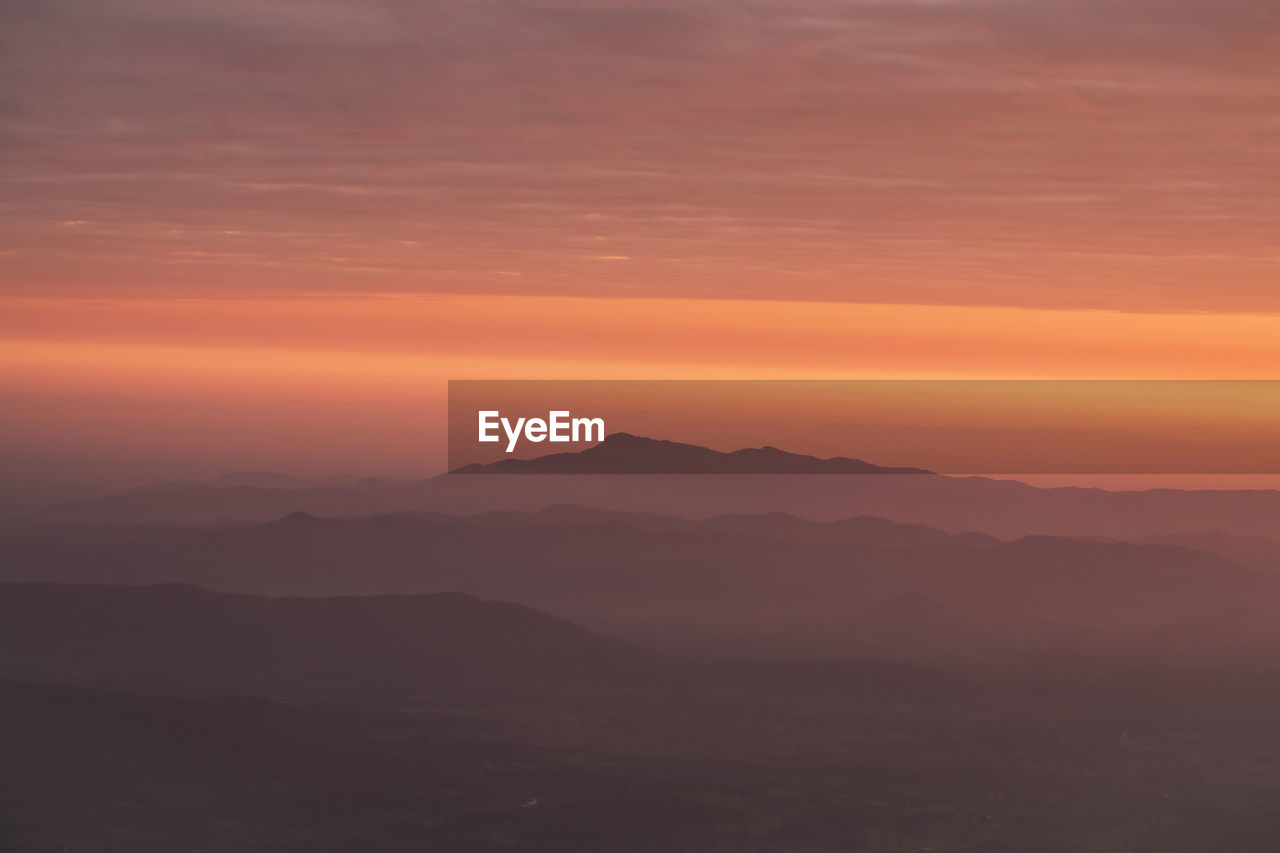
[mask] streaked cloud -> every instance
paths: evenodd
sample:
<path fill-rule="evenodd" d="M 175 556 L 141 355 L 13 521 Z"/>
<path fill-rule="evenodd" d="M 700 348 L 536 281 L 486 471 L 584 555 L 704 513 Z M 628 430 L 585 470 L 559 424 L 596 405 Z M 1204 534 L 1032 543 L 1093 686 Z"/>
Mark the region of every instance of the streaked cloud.
<path fill-rule="evenodd" d="M 4 293 L 244 294 L 255 291 L 484 292 L 773 298 L 1173 310 L 1275 311 L 1280 308 L 1280 172 L 1280 14 L 1271 3 L 1215 0 L 772 0 L 683 2 L 303 0 L 18 0 L 0 5 L 0 228 L 6 236 L 0 267 Z"/>

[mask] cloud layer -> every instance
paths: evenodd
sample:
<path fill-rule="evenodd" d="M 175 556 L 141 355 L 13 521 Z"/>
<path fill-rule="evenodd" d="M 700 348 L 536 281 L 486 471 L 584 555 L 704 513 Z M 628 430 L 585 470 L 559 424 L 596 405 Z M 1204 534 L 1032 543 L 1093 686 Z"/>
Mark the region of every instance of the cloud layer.
<path fill-rule="evenodd" d="M 470 0 L 9 0 L 0 3 L 0 226 L 3 293 L 216 295 L 254 291 L 473 292 L 733 297 L 1176 310 L 1280 310 L 1280 11 L 1264 0 L 729 0 L 654 2 Z"/>

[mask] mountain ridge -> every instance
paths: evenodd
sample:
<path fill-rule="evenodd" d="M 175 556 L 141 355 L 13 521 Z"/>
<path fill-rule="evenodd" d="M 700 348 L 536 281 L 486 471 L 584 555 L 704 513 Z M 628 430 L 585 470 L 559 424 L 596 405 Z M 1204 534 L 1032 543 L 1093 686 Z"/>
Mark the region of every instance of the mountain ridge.
<path fill-rule="evenodd" d="M 162 491 L 143 490 L 60 503 L 31 517 L 40 523 L 67 521 L 111 524 L 265 522 L 299 511 L 323 517 L 354 517 L 407 512 L 470 515 L 492 511 L 535 512 L 555 504 L 577 504 L 615 512 L 656 513 L 694 518 L 733 514 L 758 515 L 779 511 L 813 521 L 832 521 L 864 515 L 958 531 L 977 531 L 1005 539 L 1035 534 L 1132 540 L 1196 530 L 1217 530 L 1236 537 L 1259 535 L 1280 541 L 1280 490 L 1168 490 L 1115 491 L 1070 486 L 1038 487 L 1014 480 L 947 476 L 708 475 L 482 476 L 445 474 L 403 485 L 382 480 L 341 487 L 285 489 L 205 484 Z"/>
<path fill-rule="evenodd" d="M 934 473 L 920 468 L 878 466 L 863 460 L 840 456 L 825 459 L 813 456 L 788 452 L 770 445 L 724 452 L 698 445 L 617 432 L 609 435 L 600 443 L 580 451 L 548 454 L 530 459 L 504 459 L 489 463 L 472 463 L 453 470 L 452 474 L 820 474 L 903 474 L 928 475 Z"/>
<path fill-rule="evenodd" d="M 290 596 L 412 595 L 457 590 L 486 599 L 516 602 L 572 620 L 588 629 L 643 646 L 669 644 L 705 651 L 827 654 L 996 652 L 1014 656 L 1193 622 L 1242 603 L 1280 614 L 1280 579 L 1256 574 L 1220 556 L 1178 546 L 1031 536 L 1010 542 L 866 517 L 825 524 L 778 514 L 691 520 L 560 507 L 541 516 L 499 513 L 476 517 L 401 514 L 352 519 L 294 513 L 260 525 L 180 526 L 55 525 L 0 531 L 0 560 L 6 580 L 149 584 L 179 580 L 226 592 Z"/>
<path fill-rule="evenodd" d="M 624 671 L 641 662 L 641 655 L 627 645 L 533 607 L 453 591 L 320 597 L 274 596 L 212 590 L 189 582 L 137 584 L 0 583 L 0 676 L 113 687 L 146 684 L 180 690 L 228 690 L 259 695 L 427 690 L 434 685 L 476 685 L 497 682 L 567 682 Z"/>

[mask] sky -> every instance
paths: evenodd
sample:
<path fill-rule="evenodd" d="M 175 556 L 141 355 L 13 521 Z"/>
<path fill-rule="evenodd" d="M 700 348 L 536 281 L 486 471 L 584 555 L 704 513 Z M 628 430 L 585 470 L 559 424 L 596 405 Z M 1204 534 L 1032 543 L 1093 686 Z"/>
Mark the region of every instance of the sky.
<path fill-rule="evenodd" d="M 356 454 L 354 439 L 315 440 L 305 460 L 281 437 L 302 428 L 339 430 L 315 407 L 442 399 L 446 378 L 585 377 L 823 378 L 973 376 L 1276 378 L 1280 276 L 1280 6 L 1254 0 L 576 0 L 0 0 L 0 392 L 18 400 L 4 419 L 8 462 L 103 451 L 126 469 L 147 454 L 85 434 L 52 447 L 47 428 L 74 398 L 83 416 L 132 436 L 161 419 L 175 460 L 199 451 L 208 466 L 280 459 L 301 470 L 421 469 L 409 444 L 384 457 Z M 202 411 L 218 400 L 238 437 L 218 452 L 181 440 L 204 415 L 166 421 L 159 412 Z M 263 400 L 276 400 L 280 436 L 254 438 Z"/>

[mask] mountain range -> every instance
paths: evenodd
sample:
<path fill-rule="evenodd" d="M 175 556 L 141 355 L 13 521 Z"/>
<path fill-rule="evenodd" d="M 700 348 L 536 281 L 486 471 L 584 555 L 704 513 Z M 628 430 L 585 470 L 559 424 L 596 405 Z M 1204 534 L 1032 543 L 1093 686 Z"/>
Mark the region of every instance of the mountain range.
<path fill-rule="evenodd" d="M 268 521 L 299 511 L 324 517 L 361 516 L 402 512 L 472 514 L 498 510 L 535 512 L 557 504 L 580 504 L 618 512 L 665 513 L 689 518 L 779 512 L 818 522 L 863 515 L 923 524 L 949 531 L 977 531 L 1006 539 L 1029 535 L 1096 536 L 1128 540 L 1216 531 L 1230 537 L 1263 537 L 1280 541 L 1280 492 L 1269 490 L 1174 490 L 1116 491 L 1074 487 L 1040 488 L 1011 480 L 902 473 L 880 476 L 864 469 L 861 476 L 789 473 L 720 475 L 694 474 L 599 474 L 591 476 L 528 473 L 512 476 L 487 468 L 484 476 L 449 474 L 414 482 L 349 477 L 334 481 L 281 481 L 263 474 L 243 475 L 220 482 L 167 485 L 54 506 L 36 517 L 48 520 L 114 523 Z M 787 464 L 823 465 L 836 462 L 763 449 L 724 455 L 705 448 L 626 437 L 612 439 L 618 447 L 637 445 L 650 455 L 672 453 L 667 470 L 684 454 L 724 467 L 731 456 L 743 467 L 787 460 Z M 557 455 L 544 464 L 565 470 L 586 464 L 595 448 L 580 454 Z"/>
<path fill-rule="evenodd" d="M 1033 536 L 1011 541 L 868 517 L 821 523 L 777 513 L 692 520 L 661 514 L 616 513 L 583 507 L 557 506 L 539 513 L 490 512 L 474 516 L 404 514 L 328 519 L 298 512 L 269 523 L 203 526 L 51 524 L 0 529 L 0 580 L 139 584 L 186 583 L 228 593 L 280 596 L 406 595 L 453 591 L 535 607 L 634 643 L 719 653 L 846 657 L 1008 657 L 1131 646 L 1143 635 L 1182 630 L 1243 606 L 1265 615 L 1280 615 L 1280 578 L 1254 573 L 1214 553 L 1178 546 Z M 1258 637 L 1258 653 L 1272 649 L 1270 638 Z"/>

